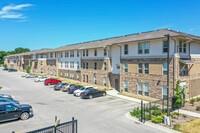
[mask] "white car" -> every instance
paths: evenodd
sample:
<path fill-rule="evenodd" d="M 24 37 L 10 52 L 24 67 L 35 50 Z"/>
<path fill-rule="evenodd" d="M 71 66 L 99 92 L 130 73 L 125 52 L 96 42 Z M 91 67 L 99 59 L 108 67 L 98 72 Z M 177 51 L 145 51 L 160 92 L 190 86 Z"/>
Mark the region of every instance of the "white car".
<path fill-rule="evenodd" d="M 35 79 L 35 82 L 43 82 L 48 78 L 46 77 L 37 77 L 39 78 Z"/>
<path fill-rule="evenodd" d="M 73 95 L 78 97 L 82 95 L 80 94 L 86 90 L 91 89 L 97 89 L 97 87 L 87 86 L 85 86 L 77 90 L 75 90 L 73 94 L 75 94 Z"/>
<path fill-rule="evenodd" d="M 28 74 L 27 73 L 26 78 L 37 78 L 39 76 L 32 74 Z"/>

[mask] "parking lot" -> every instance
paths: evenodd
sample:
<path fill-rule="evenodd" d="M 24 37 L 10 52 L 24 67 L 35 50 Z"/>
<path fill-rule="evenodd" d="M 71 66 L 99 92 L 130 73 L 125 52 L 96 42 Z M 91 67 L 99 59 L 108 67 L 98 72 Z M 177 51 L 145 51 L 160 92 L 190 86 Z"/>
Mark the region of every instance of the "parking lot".
<path fill-rule="evenodd" d="M 30 104 L 33 108 L 34 117 L 24 121 L 18 120 L 8 122 L 0 123 L 0 132 L 5 133 L 10 133 L 13 131 L 20 133 L 29 131 L 48 126 L 55 125 L 55 116 L 61 119 L 61 123 L 62 122 L 70 121 L 74 116 L 78 121 L 78 132 L 83 133 L 114 133 L 153 132 L 161 132 L 154 129 L 143 125 L 137 124 L 130 120 L 125 117 L 125 113 L 133 109 L 134 106 L 137 106 L 137 103 L 107 95 L 108 96 L 90 99 L 81 99 L 78 97 L 74 97 L 73 94 L 67 94 L 66 92 L 58 91 L 54 91 L 53 86 L 44 86 L 43 82 L 34 83 L 34 79 L 28 79 L 21 77 L 25 73 L 19 72 L 9 72 L 0 70 L 0 84 L 3 88 L 0 93 L 9 94 L 13 95 L 15 99 L 20 101 L 21 104 Z"/>

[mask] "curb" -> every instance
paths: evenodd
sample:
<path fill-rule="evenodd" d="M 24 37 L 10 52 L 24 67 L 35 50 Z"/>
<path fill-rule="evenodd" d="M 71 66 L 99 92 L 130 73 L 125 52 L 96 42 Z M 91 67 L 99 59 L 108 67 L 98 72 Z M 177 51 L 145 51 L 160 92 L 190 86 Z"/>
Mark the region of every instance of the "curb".
<path fill-rule="evenodd" d="M 171 129 L 168 128 L 160 125 L 148 122 L 143 123 L 141 122 L 137 119 L 131 116 L 129 112 L 128 111 L 125 115 L 126 118 L 131 120 L 135 122 L 136 124 L 140 124 L 148 126 L 156 129 L 166 133 L 181 133 L 181 132 Z"/>

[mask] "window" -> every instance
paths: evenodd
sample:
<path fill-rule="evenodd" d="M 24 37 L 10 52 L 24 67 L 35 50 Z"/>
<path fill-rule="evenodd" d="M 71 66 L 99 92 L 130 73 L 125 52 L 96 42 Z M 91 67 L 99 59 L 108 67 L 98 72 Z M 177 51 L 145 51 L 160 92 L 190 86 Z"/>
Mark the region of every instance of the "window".
<path fill-rule="evenodd" d="M 85 56 L 85 50 L 83 50 L 83 56 Z"/>
<path fill-rule="evenodd" d="M 138 63 L 138 73 L 143 73 L 143 72 L 142 69 L 143 71 L 142 66 L 143 66 L 142 63 Z"/>
<path fill-rule="evenodd" d="M 67 57 L 69 57 L 69 52 L 67 52 Z"/>
<path fill-rule="evenodd" d="M 107 49 L 104 49 L 104 56 L 107 56 Z"/>
<path fill-rule="evenodd" d="M 163 86 L 162 92 L 163 94 L 163 99 L 167 99 L 167 86 Z"/>
<path fill-rule="evenodd" d="M 96 79 L 96 74 L 94 74 L 94 84 L 97 84 Z"/>
<path fill-rule="evenodd" d="M 43 65 L 43 61 L 39 62 L 42 64 L 40 65 Z"/>
<path fill-rule="evenodd" d="M 83 73 L 83 82 L 85 82 L 85 75 Z"/>
<path fill-rule="evenodd" d="M 77 69 L 79 69 L 79 62 L 77 62 Z"/>
<path fill-rule="evenodd" d="M 77 73 L 77 80 L 79 80 L 79 73 Z"/>
<path fill-rule="evenodd" d="M 67 71 L 67 79 L 69 77 L 69 73 Z"/>
<path fill-rule="evenodd" d="M 88 62 L 86 62 L 86 69 L 88 69 Z"/>
<path fill-rule="evenodd" d="M 43 73 L 43 68 L 41 68 L 41 73 Z"/>
<path fill-rule="evenodd" d="M 94 65 L 94 70 L 98 69 L 97 68 L 97 62 L 95 62 Z"/>
<path fill-rule="evenodd" d="M 149 63 L 145 63 L 144 66 L 145 64 L 145 74 L 149 74 Z"/>
<path fill-rule="evenodd" d="M 168 42 L 169 41 L 165 40 L 163 42 L 163 53 L 169 52 L 168 51 Z"/>
<path fill-rule="evenodd" d="M 65 71 L 65 78 L 67 78 L 67 73 Z"/>
<path fill-rule="evenodd" d="M 124 63 L 124 72 L 128 72 L 128 63 Z"/>
<path fill-rule="evenodd" d="M 63 53 L 61 51 L 61 57 L 63 57 Z"/>
<path fill-rule="evenodd" d="M 65 57 L 67 57 L 67 52 L 65 52 Z"/>
<path fill-rule="evenodd" d="M 53 53 L 50 53 L 50 58 L 53 58 Z"/>
<path fill-rule="evenodd" d="M 124 55 L 128 55 L 128 45 L 124 45 Z"/>
<path fill-rule="evenodd" d="M 104 70 L 107 70 L 107 64 L 108 63 L 104 62 Z"/>
<path fill-rule="evenodd" d="M 15 109 L 17 108 L 12 105 L 5 105 L 5 110 L 8 111 L 12 111 L 17 110 Z"/>
<path fill-rule="evenodd" d="M 127 93 L 128 91 L 128 84 L 127 80 L 124 80 L 124 89 Z"/>
<path fill-rule="evenodd" d="M 68 68 L 68 62 L 65 62 L 65 68 Z"/>
<path fill-rule="evenodd" d="M 74 51 L 70 51 L 70 57 L 74 57 Z"/>
<path fill-rule="evenodd" d="M 106 86 L 107 79 L 108 78 L 104 77 L 104 86 Z"/>
<path fill-rule="evenodd" d="M 185 41 L 181 40 L 179 40 L 179 53 L 186 53 L 186 45 Z"/>
<path fill-rule="evenodd" d="M 62 67 L 62 61 L 61 63 L 61 69 Z"/>
<path fill-rule="evenodd" d="M 181 63 L 179 64 L 179 73 L 180 73 L 180 76 L 187 76 L 188 75 L 188 68 L 187 65 L 185 65 Z M 183 67 L 185 67 L 183 68 Z M 182 70 L 182 69 L 184 69 Z M 181 71 L 182 71 L 182 72 Z M 181 73 L 180 72 L 181 72 Z"/>
<path fill-rule="evenodd" d="M 94 56 L 97 56 L 97 49 L 94 49 Z"/>
<path fill-rule="evenodd" d="M 56 57 L 56 52 L 55 54 L 55 59 Z"/>
<path fill-rule="evenodd" d="M 143 43 L 139 43 L 138 46 L 138 54 L 142 54 L 143 52 Z"/>
<path fill-rule="evenodd" d="M 83 63 L 83 69 L 85 69 L 85 63 Z"/>
<path fill-rule="evenodd" d="M 138 94 L 141 95 L 142 95 L 142 83 L 138 83 Z"/>
<path fill-rule="evenodd" d="M 62 75 L 62 72 L 60 74 L 62 78 L 63 73 Z"/>
<path fill-rule="evenodd" d="M 167 75 L 167 63 L 163 63 L 163 75 Z"/>
<path fill-rule="evenodd" d="M 145 96 L 149 96 L 149 84 L 145 83 L 144 86 L 144 94 Z"/>
<path fill-rule="evenodd" d="M 41 58 L 43 58 L 43 54 L 42 53 Z"/>
<path fill-rule="evenodd" d="M 70 62 L 70 68 L 74 68 L 74 62 Z"/>
<path fill-rule="evenodd" d="M 86 81 L 88 84 L 88 75 L 86 75 Z"/>
<path fill-rule="evenodd" d="M 144 51 L 145 55 L 147 53 L 149 53 L 149 43 L 147 42 L 145 43 L 144 44 Z"/>
<path fill-rule="evenodd" d="M 77 50 L 77 57 L 79 57 L 79 50 Z"/>
<path fill-rule="evenodd" d="M 88 48 L 86 51 L 86 56 L 88 56 Z"/>

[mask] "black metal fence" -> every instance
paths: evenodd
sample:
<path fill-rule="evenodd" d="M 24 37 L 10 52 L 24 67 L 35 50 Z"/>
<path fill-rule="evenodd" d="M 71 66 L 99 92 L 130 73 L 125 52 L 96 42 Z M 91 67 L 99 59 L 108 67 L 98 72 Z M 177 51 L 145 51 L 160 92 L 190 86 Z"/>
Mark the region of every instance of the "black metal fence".
<path fill-rule="evenodd" d="M 77 120 L 73 119 L 75 118 L 73 116 L 72 121 L 67 122 L 59 124 L 60 125 L 55 126 L 51 126 L 43 128 L 40 129 L 27 132 L 25 133 L 78 133 L 78 125 Z M 14 131 L 13 133 L 15 133 Z"/>

